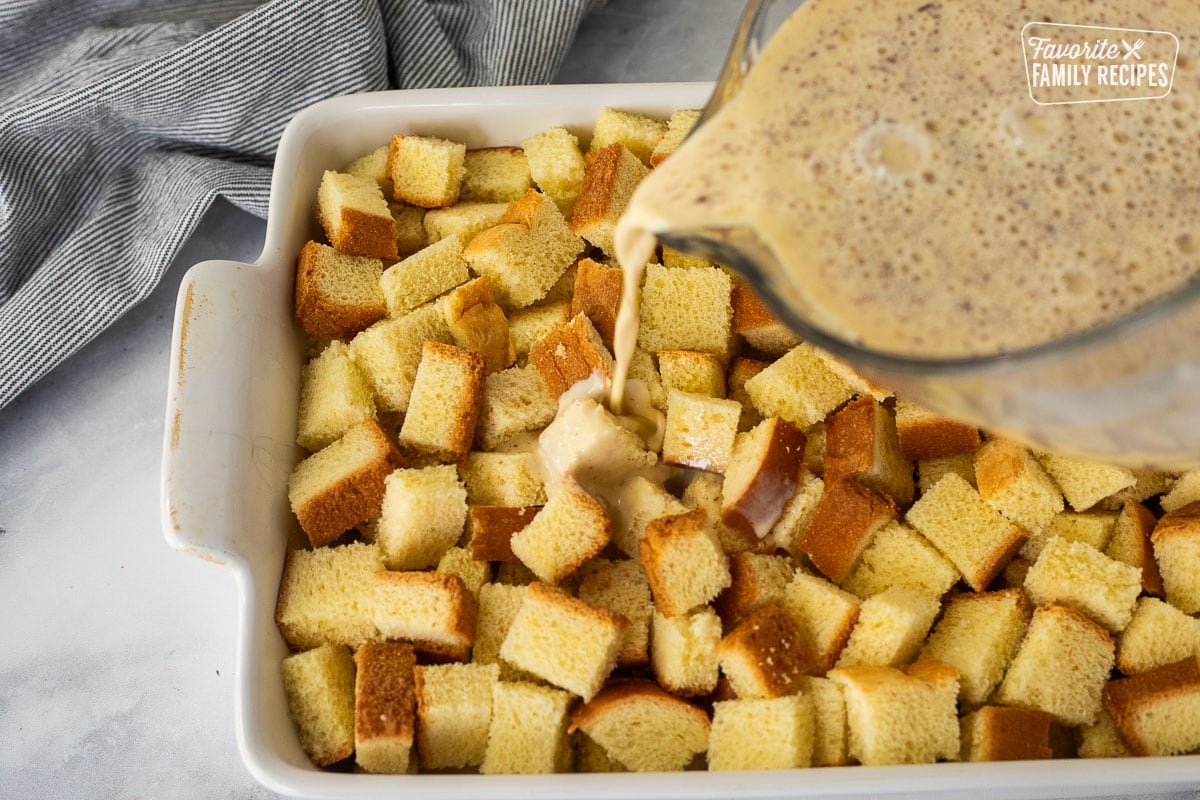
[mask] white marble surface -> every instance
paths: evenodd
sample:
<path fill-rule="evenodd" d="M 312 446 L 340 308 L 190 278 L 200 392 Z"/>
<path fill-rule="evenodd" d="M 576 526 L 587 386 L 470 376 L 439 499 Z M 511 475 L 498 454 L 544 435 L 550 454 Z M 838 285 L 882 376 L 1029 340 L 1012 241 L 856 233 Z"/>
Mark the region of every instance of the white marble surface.
<path fill-rule="evenodd" d="M 216 204 L 151 297 L 5 409 L 0 410 L 0 606 L 5 616 L 0 637 L 0 798 L 258 798 L 274 796 L 257 785 L 240 762 L 233 736 L 234 584 L 223 569 L 172 551 L 164 542 L 159 524 L 159 471 L 171 325 L 177 286 L 187 266 L 210 257 L 253 261 L 262 243 L 264 223 L 222 202 Z M 742 3 L 738 0 L 610 0 L 608 7 L 588 20 L 556 82 L 706 81 L 716 76 Z M 1172 798 L 1198 797 L 1193 791 Z"/>

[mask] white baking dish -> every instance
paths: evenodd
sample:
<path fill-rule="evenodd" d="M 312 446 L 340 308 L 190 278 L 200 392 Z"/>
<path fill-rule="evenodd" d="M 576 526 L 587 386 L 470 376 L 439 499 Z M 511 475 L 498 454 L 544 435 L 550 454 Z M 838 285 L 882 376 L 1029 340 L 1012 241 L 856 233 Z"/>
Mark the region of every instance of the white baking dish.
<path fill-rule="evenodd" d="M 301 750 L 287 712 L 278 666 L 287 649 L 273 622 L 276 592 L 287 545 L 303 542 L 286 502 L 286 478 L 300 455 L 294 443 L 302 343 L 291 318 L 294 262 L 301 245 L 315 233 L 314 200 L 323 169 L 338 167 L 384 143 L 396 132 L 436 135 L 465 142 L 468 146 L 511 145 L 552 125 L 566 125 L 585 138 L 598 111 L 608 105 L 665 117 L 676 108 L 699 108 L 706 102 L 711 84 L 648 84 L 405 91 L 355 95 L 326 100 L 300 113 L 285 130 L 277 154 L 264 250 L 254 264 L 210 260 L 192 267 L 181 284 L 174 326 L 162 473 L 162 510 L 165 535 L 171 546 L 228 567 L 235 576 L 239 594 L 236 736 L 246 767 L 266 787 L 287 795 L 318 798 L 473 797 L 505 798 L 768 797 L 904 793 L 1033 797 L 1156 792 L 1200 786 L 1200 756 L 1171 758 L 836 768 L 768 772 L 517 776 L 439 775 L 391 776 L 329 773 L 314 769 Z"/>

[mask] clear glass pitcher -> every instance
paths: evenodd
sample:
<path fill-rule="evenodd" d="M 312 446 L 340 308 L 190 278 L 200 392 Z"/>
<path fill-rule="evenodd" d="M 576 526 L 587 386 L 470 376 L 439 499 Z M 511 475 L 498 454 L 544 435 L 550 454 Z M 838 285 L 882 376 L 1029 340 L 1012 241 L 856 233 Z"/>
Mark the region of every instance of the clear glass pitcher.
<path fill-rule="evenodd" d="M 746 227 L 728 227 L 717 229 L 656 231 L 661 243 L 729 265 L 750 281 L 773 312 L 803 339 L 839 357 L 896 394 L 934 410 L 1022 440 L 1035 447 L 1139 466 L 1179 469 L 1200 465 L 1200 282 L 1193 281 L 1181 289 L 1109 324 L 1035 347 L 993 356 L 947 359 L 908 358 L 865 348 L 834 334 L 816 322 L 822 316 L 790 287 L 772 252 Z M 768 38 L 802 1 L 750 0 L 712 98 L 700 117 L 701 126 L 735 95 Z"/>

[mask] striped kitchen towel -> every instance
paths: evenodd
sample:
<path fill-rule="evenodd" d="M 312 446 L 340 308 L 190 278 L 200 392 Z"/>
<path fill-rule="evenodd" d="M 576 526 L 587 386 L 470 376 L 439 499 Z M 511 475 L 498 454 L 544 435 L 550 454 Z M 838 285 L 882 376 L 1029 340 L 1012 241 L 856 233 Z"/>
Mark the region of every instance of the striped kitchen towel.
<path fill-rule="evenodd" d="M 604 0 L 275 0 L 261 5 L 243 0 L 63 3 L 58 0 L 9 0 L 0 5 L 0 408 L 149 294 L 216 195 L 258 215 L 266 215 L 271 160 L 286 122 L 302 108 L 333 95 L 381 89 L 546 83 L 557 71 L 584 16 Z"/>

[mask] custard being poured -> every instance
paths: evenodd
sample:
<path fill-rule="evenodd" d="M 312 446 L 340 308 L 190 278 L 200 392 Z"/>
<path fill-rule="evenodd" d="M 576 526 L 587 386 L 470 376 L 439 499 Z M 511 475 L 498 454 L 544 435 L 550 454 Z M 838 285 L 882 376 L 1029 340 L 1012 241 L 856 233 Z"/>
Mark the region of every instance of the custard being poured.
<path fill-rule="evenodd" d="M 991 355 L 1038 345 L 1112 320 L 1183 285 L 1200 273 L 1200 74 L 1190 53 L 1200 33 L 1200 5 L 1193 0 L 1099 3 L 1070 0 L 935 2 L 920 0 L 809 0 L 770 40 L 739 93 L 640 185 L 620 225 L 621 262 L 636 269 L 647 260 L 634 245 L 647 234 L 720 235 L 731 228 L 748 228 L 773 254 L 782 278 L 770 288 L 817 327 L 861 346 L 898 355 L 939 358 Z M 1124 35 L 1097 32 L 1099 27 L 1147 30 Z M 1156 98 L 1102 102 L 1123 95 Z M 1034 34 L 1042 47 L 1026 54 Z M 1031 22 L 1049 31 L 1022 31 Z"/>

